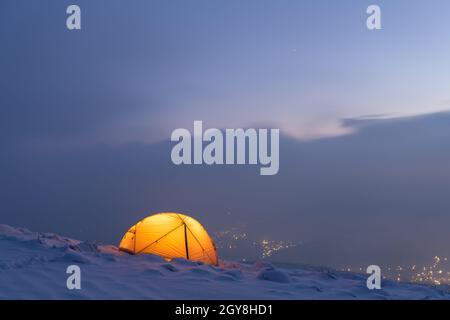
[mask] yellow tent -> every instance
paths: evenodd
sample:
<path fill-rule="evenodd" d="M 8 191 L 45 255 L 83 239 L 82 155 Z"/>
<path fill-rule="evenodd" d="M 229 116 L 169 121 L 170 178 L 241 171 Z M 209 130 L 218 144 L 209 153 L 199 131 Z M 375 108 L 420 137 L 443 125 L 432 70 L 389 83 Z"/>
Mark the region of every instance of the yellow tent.
<path fill-rule="evenodd" d="M 160 213 L 148 217 L 140 221 L 129 229 L 120 242 L 119 249 L 132 254 L 140 254 L 147 253 L 161 256 L 169 260 L 173 258 L 185 258 L 189 260 L 198 261 L 214 265 L 218 264 L 217 250 L 213 241 L 200 223 L 191 217 L 182 214 L 174 213 Z"/>

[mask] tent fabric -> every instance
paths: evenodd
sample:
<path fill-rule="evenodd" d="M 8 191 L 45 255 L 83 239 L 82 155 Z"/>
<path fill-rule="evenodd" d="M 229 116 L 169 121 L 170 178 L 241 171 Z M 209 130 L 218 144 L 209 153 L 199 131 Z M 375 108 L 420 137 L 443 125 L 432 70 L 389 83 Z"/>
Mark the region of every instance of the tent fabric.
<path fill-rule="evenodd" d="M 213 241 L 204 228 L 198 221 L 186 215 L 177 213 L 158 213 L 142 220 L 128 230 L 120 242 L 119 249 L 132 254 L 155 254 L 163 257 L 168 260 L 175 258 L 185 258 L 189 260 L 198 261 L 214 265 L 218 264 L 217 250 Z"/>

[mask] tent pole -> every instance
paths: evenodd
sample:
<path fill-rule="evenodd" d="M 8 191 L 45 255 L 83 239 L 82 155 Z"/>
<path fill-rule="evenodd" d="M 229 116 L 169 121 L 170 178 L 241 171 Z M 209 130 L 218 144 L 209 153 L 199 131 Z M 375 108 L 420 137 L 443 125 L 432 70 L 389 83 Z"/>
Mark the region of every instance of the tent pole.
<path fill-rule="evenodd" d="M 184 223 L 184 227 L 185 243 L 186 259 L 189 260 L 188 244 L 187 237 L 187 230 L 186 223 Z"/>

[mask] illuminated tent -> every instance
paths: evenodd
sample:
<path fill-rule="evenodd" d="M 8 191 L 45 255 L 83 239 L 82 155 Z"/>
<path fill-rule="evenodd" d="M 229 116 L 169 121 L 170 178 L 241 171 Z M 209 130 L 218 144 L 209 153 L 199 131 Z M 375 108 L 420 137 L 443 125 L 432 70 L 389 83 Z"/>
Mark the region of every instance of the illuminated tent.
<path fill-rule="evenodd" d="M 173 258 L 185 258 L 189 260 L 198 261 L 215 265 L 219 264 L 215 244 L 201 224 L 193 218 L 182 214 L 174 213 L 160 213 L 148 217 L 140 221 L 128 230 L 120 242 L 119 249 L 132 254 L 140 254 L 147 253 L 161 256 L 169 260 Z"/>

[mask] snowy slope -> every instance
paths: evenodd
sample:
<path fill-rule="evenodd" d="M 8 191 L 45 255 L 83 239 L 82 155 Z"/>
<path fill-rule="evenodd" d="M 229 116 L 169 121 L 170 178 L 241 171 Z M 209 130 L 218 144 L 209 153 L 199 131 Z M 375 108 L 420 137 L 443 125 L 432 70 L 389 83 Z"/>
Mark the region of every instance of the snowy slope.
<path fill-rule="evenodd" d="M 168 262 L 159 257 L 151 255 L 133 256 L 119 251 L 113 246 L 97 246 L 91 243 L 74 240 L 49 233 L 42 234 L 0 224 L 0 299 L 449 299 L 450 294 L 430 286 L 400 283 L 386 280 L 382 282 L 383 290 L 369 291 L 366 287 L 366 275 L 331 271 L 317 268 L 303 267 L 285 269 L 275 267 L 266 262 L 247 264 L 223 262 L 217 267 L 195 263 L 181 259 Z M 67 275 L 66 268 L 73 264 L 79 265 L 82 275 L 81 290 L 68 290 L 66 286 Z"/>

